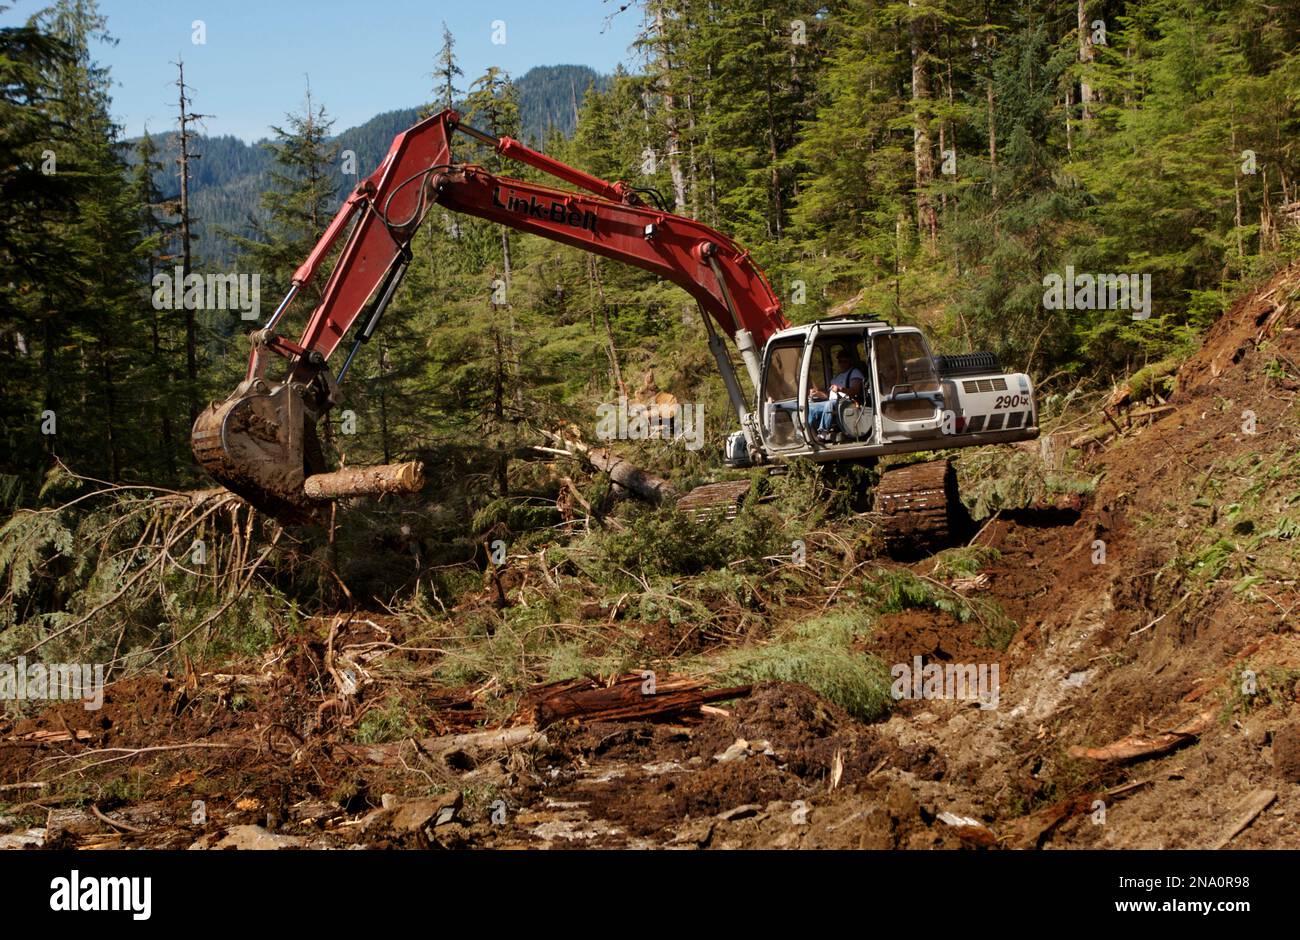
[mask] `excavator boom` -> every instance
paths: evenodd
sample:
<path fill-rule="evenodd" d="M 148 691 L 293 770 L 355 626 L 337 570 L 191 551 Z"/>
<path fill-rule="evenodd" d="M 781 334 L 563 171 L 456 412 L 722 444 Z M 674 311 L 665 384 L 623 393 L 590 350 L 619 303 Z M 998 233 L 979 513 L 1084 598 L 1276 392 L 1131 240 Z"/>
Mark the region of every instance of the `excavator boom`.
<path fill-rule="evenodd" d="M 260 508 L 288 522 L 312 517 L 321 505 L 303 494 L 305 476 L 325 470 L 314 424 L 339 398 L 337 386 L 361 347 L 369 340 L 397 289 L 411 259 L 410 242 L 433 204 L 525 231 L 648 270 L 684 288 L 735 344 L 755 389 L 759 381 L 759 353 L 770 336 L 788 325 L 768 280 L 746 252 L 725 235 L 697 221 L 646 204 L 634 188 L 623 182 L 609 183 L 534 151 L 508 137 L 498 138 L 462 124 L 458 113 L 449 109 L 426 118 L 396 137 L 379 167 L 356 187 L 293 277 L 291 288 L 264 328 L 254 333 L 247 377 L 229 398 L 208 408 L 197 420 L 191 438 L 196 457 L 213 477 Z M 495 174 L 480 166 L 455 162 L 451 150 L 452 133 L 457 130 L 494 147 L 501 156 L 521 162 L 587 192 L 569 191 Z M 342 247 L 297 343 L 278 334 L 277 327 L 300 293 L 315 281 L 320 268 L 342 240 Z M 737 411 L 744 417 L 746 404 L 717 335 L 710 326 L 710 343 Z M 351 332 L 352 346 L 336 377 L 328 363 Z M 288 360 L 283 381 L 266 377 L 272 354 Z"/>

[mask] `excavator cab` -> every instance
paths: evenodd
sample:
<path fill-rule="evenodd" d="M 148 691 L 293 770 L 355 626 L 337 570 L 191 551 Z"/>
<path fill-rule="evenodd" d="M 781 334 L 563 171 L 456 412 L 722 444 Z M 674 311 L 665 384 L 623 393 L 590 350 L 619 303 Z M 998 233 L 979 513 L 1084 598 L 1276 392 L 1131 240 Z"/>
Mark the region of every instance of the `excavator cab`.
<path fill-rule="evenodd" d="M 892 373 L 884 378 L 888 386 L 883 388 L 876 365 L 876 337 L 892 337 L 894 329 L 884 322 L 848 318 L 819 322 L 782 331 L 769 340 L 764 356 L 759 393 L 758 429 L 765 450 L 785 456 L 816 456 L 847 445 L 870 446 L 880 440 L 876 403 L 893 394 L 897 376 Z M 810 403 L 828 391 L 846 362 L 852 375 L 861 374 L 864 379 L 856 394 L 837 395 L 833 403 L 835 443 L 818 443 L 808 420 Z M 924 370 L 919 362 L 912 366 L 919 376 Z"/>
<path fill-rule="evenodd" d="M 758 441 L 759 462 L 804 457 L 820 461 L 865 459 L 894 454 L 1025 440 L 1038 435 L 1031 382 L 1026 374 L 1004 374 L 993 355 L 985 353 L 935 357 L 920 329 L 846 316 L 780 330 L 765 345 L 760 372 L 757 413 L 750 425 Z M 834 364 L 841 351 L 866 377 L 865 387 L 856 400 L 842 399 L 835 408 L 835 436 L 829 441 L 818 440 L 808 422 L 814 389 L 827 390 L 837 369 Z M 745 467 L 743 453 L 735 461 L 729 440 L 728 464 Z"/>

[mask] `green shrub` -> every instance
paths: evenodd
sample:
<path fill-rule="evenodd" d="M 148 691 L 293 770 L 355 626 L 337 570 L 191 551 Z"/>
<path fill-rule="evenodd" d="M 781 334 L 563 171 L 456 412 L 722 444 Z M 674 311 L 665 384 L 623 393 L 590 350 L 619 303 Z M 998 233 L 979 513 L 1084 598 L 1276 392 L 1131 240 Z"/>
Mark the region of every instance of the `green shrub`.
<path fill-rule="evenodd" d="M 855 642 L 868 631 L 868 615 L 860 609 L 850 609 L 807 620 L 788 627 L 771 640 L 759 645 L 734 648 L 703 661 L 720 681 L 734 683 L 781 681 L 803 684 L 862 720 L 876 720 L 888 712 L 891 700 L 889 670 L 879 658 L 854 649 Z"/>

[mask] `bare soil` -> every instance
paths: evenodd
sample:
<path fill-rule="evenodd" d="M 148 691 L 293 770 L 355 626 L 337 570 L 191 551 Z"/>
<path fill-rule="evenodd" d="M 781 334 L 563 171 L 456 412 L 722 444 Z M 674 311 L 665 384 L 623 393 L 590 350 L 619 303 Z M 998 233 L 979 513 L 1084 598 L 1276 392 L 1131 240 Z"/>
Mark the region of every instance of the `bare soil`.
<path fill-rule="evenodd" d="M 110 685 L 102 711 L 66 704 L 0 729 L 0 784 L 44 782 L 45 786 L 0 791 L 0 840 L 39 830 L 45 846 L 505 847 L 840 848 L 1191 848 L 1217 845 L 1256 790 L 1275 790 L 1277 799 L 1229 843 L 1234 847 L 1300 847 L 1300 642 L 1295 571 L 1274 571 L 1256 590 L 1244 590 L 1231 568 L 1194 591 L 1168 573 L 1195 536 L 1229 510 L 1216 496 L 1250 457 L 1297 444 L 1296 370 L 1278 372 L 1277 362 L 1300 363 L 1300 329 L 1292 312 L 1300 268 L 1292 267 L 1233 308 L 1179 373 L 1174 409 L 1109 441 L 1086 466 L 1100 481 L 1076 509 L 1010 510 L 988 521 L 976 540 L 1001 552 L 975 596 L 996 602 L 1019 626 L 1005 652 L 987 647 L 979 624 L 925 609 L 881 617 L 863 650 L 889 662 L 997 663 L 1002 687 L 996 710 L 958 701 L 904 701 L 884 721 L 865 725 L 798 684 L 768 683 L 687 723 L 626 722 L 554 725 L 527 746 L 493 753 L 433 756 L 398 742 L 393 762 L 368 761 L 354 746 L 359 709 L 378 705 L 398 682 L 405 701 L 418 701 L 420 734 L 456 734 L 480 728 L 488 718 L 471 690 L 436 687 L 423 669 L 437 653 L 405 653 L 411 669 L 349 702 L 338 702 L 325 658 L 331 618 L 321 618 L 241 675 L 196 673 L 133 679 Z M 1173 729 L 1202 716 L 1209 721 L 1173 751 L 1149 758 L 1106 764 L 1070 752 Z M 718 641 L 683 624 L 624 624 L 658 658 L 697 654 Z M 384 803 L 412 805 L 450 790 L 465 793 L 463 804 L 444 820 L 404 829 L 377 812 Z M 401 619 L 359 614 L 334 645 L 402 643 Z M 1257 692 L 1240 692 L 1246 668 L 1257 678 Z M 1243 430 L 1244 410 L 1254 412 L 1255 434 Z M 933 563 L 922 559 L 909 567 L 926 574 Z"/>

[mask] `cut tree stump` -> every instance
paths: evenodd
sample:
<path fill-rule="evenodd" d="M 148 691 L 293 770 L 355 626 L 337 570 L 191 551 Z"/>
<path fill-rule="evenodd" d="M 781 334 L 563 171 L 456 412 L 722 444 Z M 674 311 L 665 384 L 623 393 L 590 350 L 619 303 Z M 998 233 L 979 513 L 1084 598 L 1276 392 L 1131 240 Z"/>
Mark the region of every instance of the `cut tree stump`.
<path fill-rule="evenodd" d="M 514 720 L 527 722 L 541 728 L 560 720 L 603 721 L 681 717 L 691 714 L 701 716 L 701 706 L 716 701 L 746 696 L 751 692 L 751 685 L 709 690 L 707 680 L 676 676 L 657 677 L 652 681 L 649 675 L 640 672 L 621 675 L 605 685 L 592 678 L 565 680 L 532 688 L 525 694 Z"/>
<path fill-rule="evenodd" d="M 417 493 L 424 483 L 423 464 L 417 460 L 408 463 L 346 468 L 307 477 L 304 483 L 304 494 L 314 499 L 335 499 L 354 496 L 373 496 L 394 493 Z"/>

